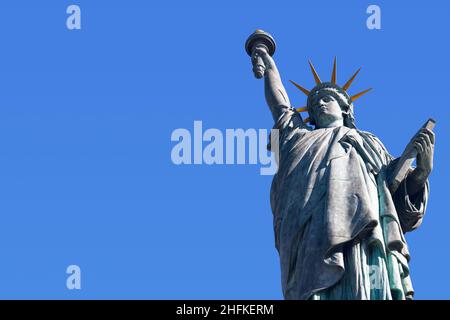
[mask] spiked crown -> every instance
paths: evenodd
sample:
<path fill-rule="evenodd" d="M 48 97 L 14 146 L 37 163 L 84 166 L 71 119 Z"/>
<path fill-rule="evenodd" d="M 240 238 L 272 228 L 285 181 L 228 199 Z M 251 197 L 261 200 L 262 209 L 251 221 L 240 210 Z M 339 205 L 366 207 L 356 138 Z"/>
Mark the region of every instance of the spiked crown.
<path fill-rule="evenodd" d="M 307 105 L 296 109 L 297 112 L 308 112 L 311 107 L 311 103 L 312 97 L 318 93 L 323 90 L 333 90 L 339 96 L 340 100 L 344 100 L 347 105 L 349 106 L 352 117 L 353 115 L 353 102 L 355 101 L 371 90 L 372 88 L 367 89 L 352 96 L 347 93 L 347 91 L 358 74 L 362 68 L 359 68 L 353 75 L 342 87 L 337 84 L 337 59 L 335 58 L 330 82 L 322 82 L 311 61 L 309 61 L 309 65 L 315 81 L 316 85 L 312 90 L 308 90 L 303 87 L 297 83 L 291 80 L 289 81 L 295 86 L 306 95 L 308 96 Z M 314 124 L 311 117 L 307 117 L 303 120 L 305 123 L 309 122 Z"/>

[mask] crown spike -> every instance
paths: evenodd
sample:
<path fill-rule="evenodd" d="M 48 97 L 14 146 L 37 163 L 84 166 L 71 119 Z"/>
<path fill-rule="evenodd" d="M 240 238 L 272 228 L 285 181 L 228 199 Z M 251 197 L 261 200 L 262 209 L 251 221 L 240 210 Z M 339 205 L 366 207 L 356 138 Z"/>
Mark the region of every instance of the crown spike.
<path fill-rule="evenodd" d="M 336 79 L 337 59 L 335 56 L 334 60 L 333 69 L 331 78 L 331 82 L 334 84 L 336 84 Z"/>
<path fill-rule="evenodd" d="M 310 91 L 304 88 L 295 82 L 291 80 L 288 80 L 294 85 L 306 95 L 308 96 L 310 92 Z"/>
<path fill-rule="evenodd" d="M 354 101 L 355 101 L 371 90 L 372 90 L 372 88 L 368 88 L 370 89 L 367 89 L 351 97 L 351 100 Z"/>
<path fill-rule="evenodd" d="M 304 112 L 308 110 L 306 106 L 304 107 L 296 108 L 296 111 L 299 112 Z"/>
<path fill-rule="evenodd" d="M 316 84 L 321 84 L 321 82 L 320 78 L 317 73 L 311 61 L 310 60 L 308 61 L 312 72 L 315 80 Z"/>
<path fill-rule="evenodd" d="M 361 66 L 354 74 L 345 84 L 342 88 L 346 91 L 350 86 L 360 71 L 361 70 Z"/>

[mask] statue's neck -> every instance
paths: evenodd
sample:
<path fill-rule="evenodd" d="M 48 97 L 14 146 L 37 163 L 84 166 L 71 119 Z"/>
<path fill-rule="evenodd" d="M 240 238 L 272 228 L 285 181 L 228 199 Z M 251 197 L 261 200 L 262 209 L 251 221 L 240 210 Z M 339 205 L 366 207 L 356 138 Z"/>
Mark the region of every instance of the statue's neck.
<path fill-rule="evenodd" d="M 331 123 L 315 127 L 318 128 L 333 128 L 343 126 L 343 121 L 342 119 L 338 119 L 331 122 Z"/>

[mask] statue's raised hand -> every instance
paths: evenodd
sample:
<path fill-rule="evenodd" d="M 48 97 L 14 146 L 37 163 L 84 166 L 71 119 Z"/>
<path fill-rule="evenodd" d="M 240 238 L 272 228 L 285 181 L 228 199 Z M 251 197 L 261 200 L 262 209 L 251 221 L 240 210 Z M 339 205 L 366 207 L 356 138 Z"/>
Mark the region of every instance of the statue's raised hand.
<path fill-rule="evenodd" d="M 253 71 L 256 77 L 261 79 L 264 75 L 266 70 L 270 69 L 273 66 L 272 59 L 269 54 L 266 46 L 262 45 L 259 45 L 254 48 L 252 55 Z"/>

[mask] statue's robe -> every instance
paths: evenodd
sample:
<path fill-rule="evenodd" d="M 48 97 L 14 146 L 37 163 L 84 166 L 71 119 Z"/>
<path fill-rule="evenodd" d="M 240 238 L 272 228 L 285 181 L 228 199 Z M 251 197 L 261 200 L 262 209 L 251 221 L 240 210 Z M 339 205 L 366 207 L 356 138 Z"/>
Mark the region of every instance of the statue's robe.
<path fill-rule="evenodd" d="M 273 180 L 271 192 L 271 205 L 274 217 L 275 244 L 280 256 L 283 295 L 287 299 L 399 299 L 412 298 L 413 292 L 409 272 L 408 262 L 410 257 L 404 233 L 415 229 L 420 225 L 425 211 L 428 195 L 428 182 L 414 197 L 408 194 L 406 181 L 402 182 L 395 194 L 391 194 L 387 186 L 388 179 L 396 162 L 377 138 L 370 133 L 346 127 L 325 128 L 313 130 L 304 125 L 298 113 L 290 109 L 285 109 L 276 122 L 274 128 L 279 130 L 279 162 L 278 171 Z"/>

